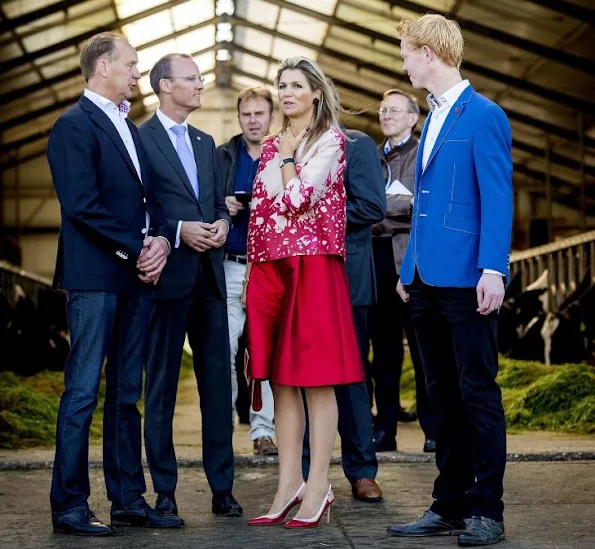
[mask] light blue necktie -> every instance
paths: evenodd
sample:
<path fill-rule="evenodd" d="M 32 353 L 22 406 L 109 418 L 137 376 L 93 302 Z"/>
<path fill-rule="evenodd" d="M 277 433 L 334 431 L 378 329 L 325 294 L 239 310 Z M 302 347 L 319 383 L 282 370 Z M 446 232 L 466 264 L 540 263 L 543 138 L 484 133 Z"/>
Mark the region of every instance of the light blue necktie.
<path fill-rule="evenodd" d="M 176 137 L 176 145 L 177 153 L 188 177 L 197 199 L 199 198 L 199 176 L 192 152 L 189 148 L 185 139 L 186 126 L 180 125 L 176 125 L 171 128 Z"/>

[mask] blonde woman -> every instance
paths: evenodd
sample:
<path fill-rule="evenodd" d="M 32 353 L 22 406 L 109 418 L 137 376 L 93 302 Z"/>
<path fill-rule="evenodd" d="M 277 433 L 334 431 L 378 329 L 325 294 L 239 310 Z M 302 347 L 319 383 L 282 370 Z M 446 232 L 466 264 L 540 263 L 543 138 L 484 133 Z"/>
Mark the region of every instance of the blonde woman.
<path fill-rule="evenodd" d="M 345 137 L 338 125 L 339 106 L 333 86 L 316 63 L 304 57 L 291 57 L 281 63 L 276 79 L 283 122 L 280 133 L 264 141 L 254 186 L 248 241 L 249 267 L 246 278 L 249 373 L 253 380 L 269 379 L 273 388 L 280 472 L 277 491 L 268 514 L 248 521 L 252 525 L 273 525 L 282 523 L 293 506 L 302 503 L 294 519 L 285 524 L 286 528 L 315 527 L 335 500 L 327 476 L 337 430 L 338 415 L 334 385 L 361 382 L 365 379 L 354 330 L 345 269 L 346 195 L 343 183 L 345 164 Z M 303 482 L 301 464 L 305 417 L 300 389 L 304 387 L 310 420 L 311 464 L 307 483 Z"/>

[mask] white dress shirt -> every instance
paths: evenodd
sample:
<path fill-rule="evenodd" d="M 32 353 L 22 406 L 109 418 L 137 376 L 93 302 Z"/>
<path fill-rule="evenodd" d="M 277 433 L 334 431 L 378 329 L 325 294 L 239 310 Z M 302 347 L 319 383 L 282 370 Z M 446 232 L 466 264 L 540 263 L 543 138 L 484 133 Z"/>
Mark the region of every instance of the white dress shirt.
<path fill-rule="evenodd" d="M 430 107 L 431 115 L 424 142 L 422 158 L 422 170 L 425 170 L 428 161 L 437 139 L 447 117 L 452 107 L 466 88 L 470 85 L 469 80 L 463 80 L 453 86 L 437 99 L 431 93 L 427 97 L 427 101 Z"/>
<path fill-rule="evenodd" d="M 156 112 L 156 116 L 163 126 L 173 146 L 177 154 L 177 139 L 176 134 L 171 130 L 175 126 L 181 125 L 186 127 L 186 131 L 184 137 L 190 151 L 193 151 L 192 143 L 190 138 L 187 119 L 183 123 L 179 124 L 167 116 L 158 108 Z M 175 249 L 179 248 L 181 242 L 180 235 L 183 221 L 179 219 L 177 226 L 175 242 Z M 194 164 L 196 165 L 195 159 L 193 157 Z"/>
<path fill-rule="evenodd" d="M 131 159 L 140 181 L 142 182 L 141 168 L 136 149 L 131 133 L 130 129 L 126 121 L 127 117 L 127 112 L 123 112 L 110 100 L 88 89 L 84 89 L 84 95 L 106 114 L 115 127 L 122 140 Z M 147 209 L 145 215 L 146 220 L 145 229 L 145 235 L 148 231 L 150 226 L 150 218 Z M 127 100 L 124 102 L 129 109 L 130 104 Z"/>
<path fill-rule="evenodd" d="M 426 135 L 423 147 L 422 162 L 422 171 L 424 171 L 441 130 L 453 106 L 463 92 L 470 84 L 469 80 L 467 79 L 459 82 L 450 88 L 437 99 L 431 93 L 426 97 L 431 112 L 431 116 Z M 490 269 L 483 269 L 483 274 L 496 274 L 504 277 L 503 273 Z"/>

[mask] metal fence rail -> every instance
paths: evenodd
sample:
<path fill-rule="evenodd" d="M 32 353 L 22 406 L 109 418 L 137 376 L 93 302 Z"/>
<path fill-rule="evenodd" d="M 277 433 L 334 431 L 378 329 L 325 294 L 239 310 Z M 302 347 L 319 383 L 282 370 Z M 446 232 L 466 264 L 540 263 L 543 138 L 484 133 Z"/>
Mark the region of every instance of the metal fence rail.
<path fill-rule="evenodd" d="M 590 231 L 578 235 L 527 250 L 511 253 L 510 266 L 512 276 L 520 274 L 523 289 L 536 280 L 546 269 L 548 272 L 548 300 L 549 312 L 555 312 L 560 305 L 576 288 L 589 272 L 593 283 L 595 280 L 595 231 Z"/>

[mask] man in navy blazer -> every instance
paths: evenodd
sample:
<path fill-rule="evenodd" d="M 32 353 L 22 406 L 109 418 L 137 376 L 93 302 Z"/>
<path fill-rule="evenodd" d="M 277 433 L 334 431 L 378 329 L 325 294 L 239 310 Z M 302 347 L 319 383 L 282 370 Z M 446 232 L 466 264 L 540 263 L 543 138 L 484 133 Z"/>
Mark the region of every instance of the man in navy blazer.
<path fill-rule="evenodd" d="M 181 358 L 186 332 L 193 352 L 193 360 L 200 396 L 204 469 L 213 494 L 212 511 L 217 515 L 233 517 L 242 515 L 242 509 L 232 496 L 234 468 L 230 360 L 225 279 L 223 263 L 223 247 L 229 230 L 230 216 L 225 204 L 223 186 L 219 184 L 219 163 L 212 137 L 187 123 L 188 115 L 201 106 L 202 75 L 190 55 L 170 54 L 160 59 L 151 70 L 150 83 L 160 100 L 160 107 L 152 118 L 140 127 L 141 138 L 149 155 L 157 199 L 176 237 L 171 257 L 154 292 L 150 324 L 150 343 L 146 369 L 145 410 L 145 443 L 147 458 L 157 498 L 156 509 L 176 516 L 178 511 L 174 493 L 177 482 L 177 467 L 173 443 L 172 426 Z"/>
<path fill-rule="evenodd" d="M 346 153 L 346 165 L 344 180 L 347 196 L 346 268 L 349 284 L 354 323 L 363 364 L 368 364 L 369 337 L 368 332 L 368 311 L 376 299 L 372 250 L 372 225 L 384 219 L 386 208 L 386 198 L 379 154 L 375 144 L 371 137 L 357 130 L 347 130 Z M 343 470 L 352 487 L 352 493 L 355 498 L 366 503 L 377 503 L 382 501 L 382 490 L 375 480 L 378 466 L 373 440 L 370 401 L 366 382 L 335 387 L 339 415 L 338 426 L 341 442 Z M 309 440 L 306 436 L 303 464 L 304 478 L 308 477 L 309 463 Z"/>
<path fill-rule="evenodd" d="M 137 405 L 142 389 L 142 373 L 150 308 L 150 286 L 157 283 L 170 248 L 170 231 L 162 213 L 155 203 L 146 157 L 136 128 L 125 116 L 139 76 L 136 51 L 119 34 L 103 33 L 90 38 L 81 51 L 81 70 L 88 84 L 79 102 L 60 117 L 52 128 L 48 145 L 48 158 L 56 191 L 61 207 L 61 225 L 54 285 L 66 290 L 71 349 L 65 367 L 65 388 L 60 404 L 56 437 L 56 449 L 50 498 L 55 532 L 96 536 L 113 534 L 113 525 L 160 527 L 179 526 L 180 520 L 157 513 L 146 504 L 143 494 L 146 489 L 141 461 L 141 420 Z M 112 503 L 110 527 L 99 521 L 89 509 L 88 442 L 91 417 L 96 405 L 102 368 L 107 357 L 104 417 L 104 470 L 107 494 Z"/>
<path fill-rule="evenodd" d="M 497 332 L 498 310 L 504 297 L 504 282 L 508 278 L 513 209 L 511 143 L 511 131 L 506 115 L 500 107 L 476 91 L 459 73 L 463 51 L 463 39 L 458 23 L 430 13 L 415 21 L 405 20 L 398 26 L 404 67 L 414 87 L 428 89 L 430 110 L 422 132 L 417 159 L 414 208 L 410 242 L 403 261 L 398 291 L 405 301 L 410 300 L 413 323 L 417 334 L 431 404 L 437 416 L 436 459 L 439 474 L 434 486 L 432 506 L 419 521 L 389 528 L 389 533 L 399 536 L 437 535 L 457 532 L 459 546 L 491 545 L 504 538 L 502 493 L 506 454 L 506 429 L 500 389 L 496 381 L 498 366 Z"/>

